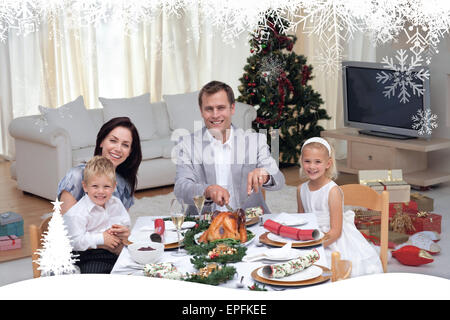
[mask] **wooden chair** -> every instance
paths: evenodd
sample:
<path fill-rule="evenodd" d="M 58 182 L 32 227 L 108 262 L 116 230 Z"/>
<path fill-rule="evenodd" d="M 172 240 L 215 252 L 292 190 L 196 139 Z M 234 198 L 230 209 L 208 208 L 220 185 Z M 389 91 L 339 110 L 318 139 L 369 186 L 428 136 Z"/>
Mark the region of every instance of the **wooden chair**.
<path fill-rule="evenodd" d="M 388 240 L 389 210 L 389 193 L 385 190 L 380 194 L 369 187 L 358 184 L 349 184 L 340 186 L 344 196 L 344 205 L 351 206 L 365 207 L 366 208 L 381 212 L 380 250 L 380 257 L 384 273 L 387 272 Z"/>
<path fill-rule="evenodd" d="M 41 239 L 44 232 L 48 230 L 48 226 L 49 222 L 51 219 L 51 217 L 47 217 L 44 221 L 43 220 L 39 227 L 33 224 L 29 226 L 30 238 L 31 247 L 32 261 L 33 261 L 39 258 L 39 256 L 36 251 L 41 248 L 42 248 L 42 243 Z M 35 262 L 32 262 L 33 273 L 33 277 L 35 278 L 40 277 L 41 273 L 41 271 L 37 269 L 39 265 Z"/>
<path fill-rule="evenodd" d="M 332 257 L 331 268 L 331 281 L 333 282 L 346 279 L 350 277 L 352 269 L 352 262 L 348 260 L 341 260 L 340 257 L 340 253 L 336 251 L 332 252 L 331 259 Z"/>

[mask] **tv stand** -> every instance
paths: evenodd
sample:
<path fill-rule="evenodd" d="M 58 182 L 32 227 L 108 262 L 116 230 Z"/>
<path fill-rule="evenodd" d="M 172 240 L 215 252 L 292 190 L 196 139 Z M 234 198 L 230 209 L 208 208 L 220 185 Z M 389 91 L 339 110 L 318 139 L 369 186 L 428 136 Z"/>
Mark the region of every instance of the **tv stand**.
<path fill-rule="evenodd" d="M 425 139 L 416 139 L 402 140 L 371 136 L 360 134 L 357 129 L 351 128 L 343 128 L 341 129 L 322 131 L 320 136 L 347 141 L 347 158 L 342 160 L 337 160 L 337 167 L 339 171 L 348 173 L 357 174 L 359 170 L 385 169 L 402 169 L 404 180 L 410 184 L 416 186 L 425 187 L 445 182 L 450 181 L 450 173 L 441 171 L 428 167 L 427 156 L 428 152 L 450 148 L 450 139 L 435 138 Z"/>
<path fill-rule="evenodd" d="M 411 139 L 416 139 L 416 137 L 409 136 L 384 132 L 369 130 L 359 130 L 360 135 L 361 134 L 379 137 L 387 138 L 404 140 Z"/>

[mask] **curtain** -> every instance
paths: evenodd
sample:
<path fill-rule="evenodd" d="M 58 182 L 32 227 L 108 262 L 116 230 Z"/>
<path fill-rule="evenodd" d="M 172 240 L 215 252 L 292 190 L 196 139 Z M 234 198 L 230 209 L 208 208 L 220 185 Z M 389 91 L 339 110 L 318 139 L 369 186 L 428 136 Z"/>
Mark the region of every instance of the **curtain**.
<path fill-rule="evenodd" d="M 63 13 L 41 23 L 38 30 L 20 37 L 10 31 L 5 44 L 0 43 L 0 135 L 0 156 L 7 158 L 14 158 L 13 139 L 9 136 L 8 125 L 13 118 L 28 115 L 39 114 L 38 105 L 55 108 L 73 100 L 82 95 L 87 108 L 97 108 L 102 107 L 97 97 L 114 98 L 132 97 L 150 92 L 152 102 L 162 100 L 163 94 L 175 94 L 195 91 L 211 80 L 219 80 L 228 83 L 238 96 L 237 89 L 249 51 L 247 34 L 243 33 L 231 43 L 224 43 L 221 32 L 203 19 L 198 8 L 191 8 L 182 15 L 169 15 L 163 12 L 150 22 L 140 22 L 127 29 L 125 25 L 111 19 L 95 26 L 84 25 L 74 28 L 66 23 L 67 16 Z"/>
<path fill-rule="evenodd" d="M 314 78 L 309 82 L 314 90 L 320 93 L 324 103 L 324 107 L 332 120 L 322 120 L 318 123 L 323 126 L 326 130 L 330 130 L 344 127 L 343 101 L 342 86 L 342 74 L 339 60 L 335 65 L 330 68 L 324 68 L 323 61 L 319 61 L 318 57 L 320 48 L 331 44 L 322 42 L 316 34 L 305 34 L 301 28 L 299 27 L 296 33 L 297 39 L 294 49 L 298 54 L 303 54 L 307 59 L 307 63 L 313 65 L 313 74 Z M 353 35 L 353 38 L 345 43 L 341 42 L 342 54 L 342 60 L 375 62 L 376 58 L 376 49 L 373 44 L 372 35 L 367 33 L 358 32 Z M 341 159 L 346 158 L 346 141 L 333 139 L 332 141 L 336 151 L 336 158 Z"/>

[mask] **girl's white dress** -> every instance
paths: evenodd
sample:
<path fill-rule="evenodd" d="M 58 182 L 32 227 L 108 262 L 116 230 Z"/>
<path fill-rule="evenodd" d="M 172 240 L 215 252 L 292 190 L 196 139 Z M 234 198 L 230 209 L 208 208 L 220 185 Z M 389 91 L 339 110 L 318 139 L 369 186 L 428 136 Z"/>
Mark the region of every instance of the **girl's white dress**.
<path fill-rule="evenodd" d="M 336 250 L 341 254 L 341 259 L 350 260 L 352 263 L 352 277 L 368 274 L 379 273 L 383 272 L 380 258 L 378 253 L 368 242 L 356 228 L 354 224 L 354 212 L 351 210 L 343 211 L 343 220 L 341 236 L 333 243 L 328 246 L 325 250 L 327 260 L 329 267 L 331 264 L 331 253 Z M 300 195 L 304 211 L 310 213 L 315 213 L 317 217 L 317 221 L 320 229 L 323 233 L 330 231 L 330 217 L 328 201 L 329 193 L 332 188 L 337 185 L 333 180 L 318 190 L 312 192 L 309 188 L 309 181 L 302 184 L 300 190 Z"/>

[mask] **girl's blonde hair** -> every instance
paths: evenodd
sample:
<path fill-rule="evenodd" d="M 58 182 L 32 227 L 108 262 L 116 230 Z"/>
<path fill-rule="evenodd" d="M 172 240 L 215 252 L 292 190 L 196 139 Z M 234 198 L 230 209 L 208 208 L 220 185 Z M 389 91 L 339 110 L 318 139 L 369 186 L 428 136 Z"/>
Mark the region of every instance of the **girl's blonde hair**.
<path fill-rule="evenodd" d="M 90 177 L 100 175 L 106 175 L 111 181 L 114 185 L 116 182 L 116 178 L 115 169 L 113 163 L 108 159 L 102 156 L 95 156 L 88 161 L 85 167 L 83 177 L 83 181 L 87 184 L 90 178 Z"/>
<path fill-rule="evenodd" d="M 335 154 L 333 146 L 325 139 L 324 140 L 328 143 L 331 152 L 329 152 L 327 147 L 323 144 L 319 142 L 310 142 L 306 145 L 304 144 L 301 150 L 302 150 L 299 161 L 300 169 L 300 177 L 302 180 L 308 178 L 307 174 L 304 171 L 302 165 L 303 148 L 314 148 L 319 149 L 328 154 L 331 160 L 331 164 L 329 168 L 325 170 L 325 174 L 329 179 L 334 180 L 338 177 L 338 173 L 336 165 Z"/>

